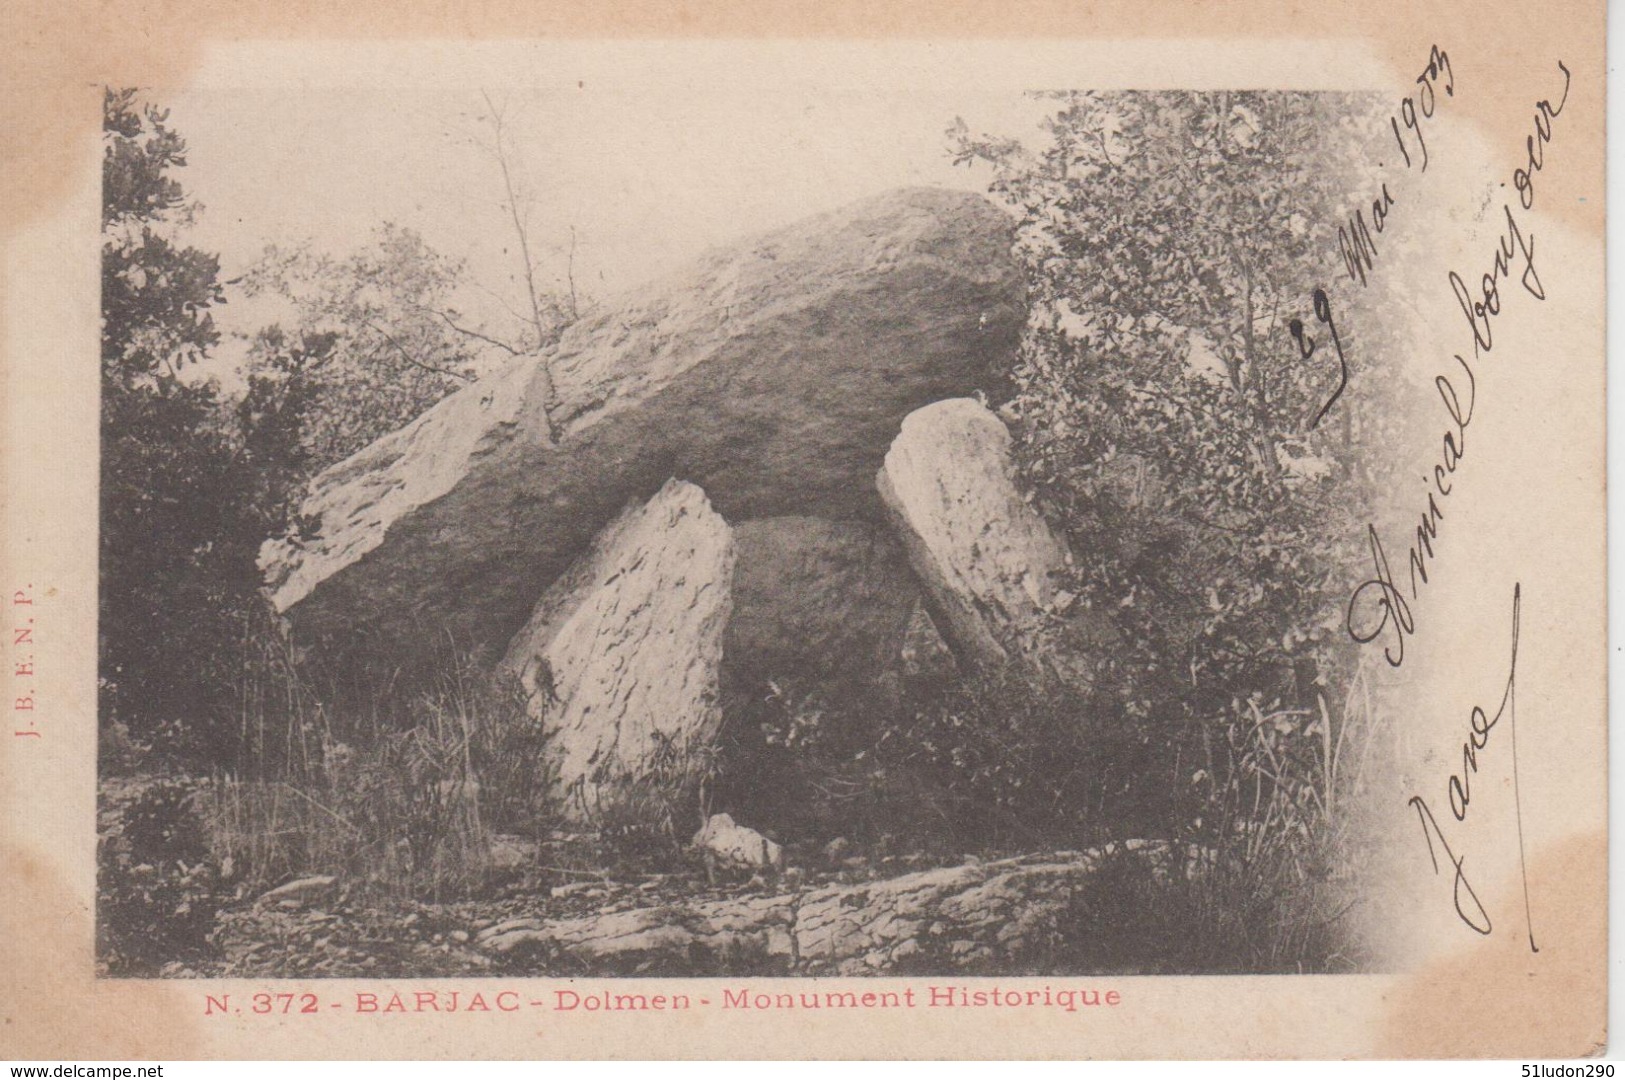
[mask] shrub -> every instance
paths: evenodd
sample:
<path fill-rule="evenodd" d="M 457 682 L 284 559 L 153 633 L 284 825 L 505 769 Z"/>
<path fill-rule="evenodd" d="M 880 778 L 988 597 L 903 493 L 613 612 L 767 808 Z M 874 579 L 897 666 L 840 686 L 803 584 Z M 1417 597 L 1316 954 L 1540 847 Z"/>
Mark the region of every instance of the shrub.
<path fill-rule="evenodd" d="M 942 788 L 960 836 L 999 846 L 1083 846 L 1117 836 L 1166 835 L 1177 817 L 1167 798 L 1167 734 L 1147 724 L 1124 723 L 1092 695 L 1017 663 L 995 673 L 916 685 L 902 724 L 884 734 L 876 751 L 889 768 L 912 765 L 928 770 Z"/>
<path fill-rule="evenodd" d="M 1363 144 L 1381 130 L 1371 96 L 1326 93 L 1137 91 L 1039 93 L 1052 108 L 1033 144 L 975 135 L 961 122 L 950 129 L 956 162 L 991 166 L 990 193 L 1015 211 L 1031 309 L 1022 349 L 1001 393 L 1003 413 L 1013 421 L 1015 466 L 1033 501 L 1068 538 L 1077 558 L 1058 584 L 1113 622 L 1116 641 L 1109 658 L 1110 701 L 1097 708 L 1103 741 L 1081 748 L 1101 775 L 1096 816 L 1135 830 L 1158 820 L 1216 853 L 1205 917 L 1254 966 L 1314 964 L 1338 948 L 1300 928 L 1325 922 L 1318 885 L 1338 863 L 1348 827 L 1333 812 L 1339 784 L 1328 763 L 1359 715 L 1339 716 L 1337 740 L 1324 695 L 1335 699 L 1350 685 L 1352 646 L 1342 631 L 1344 583 L 1367 556 L 1360 541 L 1387 464 L 1396 422 L 1381 387 L 1402 339 L 1388 280 L 1366 289 L 1333 289 L 1326 260 L 1351 193 L 1362 189 L 1371 160 Z M 1010 806 L 1015 774 L 1060 768 L 1037 758 L 1002 775 L 961 738 L 985 793 Z M 1038 706 L 1031 716 L 1011 718 L 1001 739 L 1019 756 L 1030 753 L 1027 730 L 1064 736 Z M 1328 353 L 1321 310 L 1362 329 L 1363 348 Z M 1329 366 L 1303 362 L 1304 326 L 1320 341 Z M 925 727 L 932 745 L 962 710 L 952 705 Z"/>
<path fill-rule="evenodd" d="M 211 858 L 195 807 L 196 785 L 165 779 L 145 786 L 114 816 L 114 824 L 98 838 L 97 953 L 110 974 L 121 976 L 156 975 L 165 963 L 200 959 L 209 955 L 215 915 L 221 905 L 218 870 Z"/>
<path fill-rule="evenodd" d="M 602 859 L 628 869 L 650 869 L 672 865 L 681 859 L 683 847 L 709 815 L 709 799 L 718 775 L 720 753 L 712 746 L 680 747 L 668 739 L 660 744 L 646 772 L 593 786 L 589 795 L 586 784 L 579 784 L 565 795 L 584 815 L 587 825 L 596 832 Z"/>

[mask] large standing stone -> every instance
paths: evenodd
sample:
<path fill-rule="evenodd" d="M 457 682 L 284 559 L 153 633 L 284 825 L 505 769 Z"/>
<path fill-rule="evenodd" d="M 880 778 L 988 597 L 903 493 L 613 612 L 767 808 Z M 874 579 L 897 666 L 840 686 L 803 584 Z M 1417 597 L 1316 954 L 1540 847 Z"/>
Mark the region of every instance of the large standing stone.
<path fill-rule="evenodd" d="M 904 415 L 926 403 L 981 387 L 1013 354 L 1024 318 L 1024 283 L 1011 251 L 1013 222 L 980 196 L 929 189 L 895 191 L 707 256 L 686 273 L 647 288 L 572 327 L 553 350 L 451 396 L 413 423 L 317 476 L 301 513 L 321 519 L 315 537 L 269 544 L 262 557 L 274 599 L 304 643 L 325 645 L 328 656 L 361 651 L 409 674 L 445 643 L 498 647 L 522 624 L 531 604 L 629 500 L 647 499 L 672 475 L 701 485 L 728 521 L 791 514 L 883 520 L 872 480 Z M 549 372 L 557 393 L 550 409 L 546 392 Z"/>
<path fill-rule="evenodd" d="M 730 529 L 695 485 L 671 480 L 647 504 L 629 508 L 600 534 L 586 554 L 544 594 L 527 624 L 513 640 L 502 665 L 518 676 L 533 714 L 542 718 L 548 735 L 549 764 L 556 770 L 556 789 L 574 818 L 593 820 L 605 802 L 639 781 L 681 785 L 697 753 L 711 742 L 721 725 L 718 678 L 723 633 L 730 611 L 735 549 Z"/>
<path fill-rule="evenodd" d="M 1002 421 L 978 402 L 964 398 L 939 401 L 907 416 L 875 483 L 929 597 L 935 623 L 959 656 L 980 667 L 996 666 L 1025 651 L 1056 602 L 1056 574 L 1068 564 L 1067 550 L 1039 515 L 1024 501 L 1013 481 L 1009 454 L 1010 436 Z"/>

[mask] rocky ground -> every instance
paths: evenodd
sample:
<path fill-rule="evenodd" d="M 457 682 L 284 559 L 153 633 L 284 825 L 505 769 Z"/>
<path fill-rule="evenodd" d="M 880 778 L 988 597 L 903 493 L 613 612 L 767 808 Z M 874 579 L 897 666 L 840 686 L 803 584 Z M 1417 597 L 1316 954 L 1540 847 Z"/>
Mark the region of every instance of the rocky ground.
<path fill-rule="evenodd" d="M 1055 853 L 906 871 L 914 859 L 852 860 L 853 866 L 832 872 L 711 885 L 703 872 L 653 875 L 641 880 L 590 878 L 551 887 L 511 886 L 494 898 L 438 904 L 363 901 L 333 877 L 307 878 L 220 912 L 213 938 L 220 959 L 167 972 L 222 977 L 272 976 L 431 977 L 477 974 L 569 975 L 890 974 L 921 970 L 1003 970 L 1042 966 L 1103 863 L 1115 857 L 1163 861 L 1166 848 L 1140 844 L 1131 849 Z"/>
<path fill-rule="evenodd" d="M 198 882 L 193 894 L 150 892 L 184 916 L 217 907 L 200 948 L 142 971 L 108 972 L 183 977 L 442 977 L 464 975 L 637 975 L 898 974 L 918 972 L 1046 972 L 1076 951 L 1068 941 L 1090 922 L 1089 909 L 1113 906 L 1123 870 L 1165 879 L 1173 864 L 1167 844 L 1133 842 L 1099 849 L 990 858 L 858 851 L 845 840 L 788 853 L 763 843 L 757 859 L 737 846 L 761 835 L 731 826 L 665 862 L 666 869 L 582 869 L 585 836 L 557 834 L 541 845 L 505 840 L 507 865 L 459 899 L 434 902 L 406 899 L 340 874 L 314 874 L 267 889 L 232 880 L 230 868 L 146 864 L 103 872 Z M 105 844 L 116 835 L 130 786 L 105 788 L 101 822 Z M 103 881 L 104 897 L 118 883 Z"/>

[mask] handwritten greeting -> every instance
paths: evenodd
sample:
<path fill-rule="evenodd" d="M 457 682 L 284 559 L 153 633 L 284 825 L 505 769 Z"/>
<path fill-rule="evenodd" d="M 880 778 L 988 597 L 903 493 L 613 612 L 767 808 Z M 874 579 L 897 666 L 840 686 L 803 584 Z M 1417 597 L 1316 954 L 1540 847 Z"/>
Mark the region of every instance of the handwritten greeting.
<path fill-rule="evenodd" d="M 1406 639 L 1418 631 L 1413 605 L 1421 600 L 1445 516 L 1442 507 L 1456 488 L 1456 474 L 1467 452 L 1466 435 L 1477 405 L 1476 362 L 1494 348 L 1493 323 L 1505 310 L 1503 286 L 1515 277 L 1522 292 L 1540 302 L 1547 296 L 1535 266 L 1535 238 L 1521 222 L 1511 200 L 1502 206 L 1505 227 L 1480 265 L 1474 286 L 1453 269 L 1446 279 L 1471 331 L 1471 360 L 1457 352 L 1450 370 L 1435 377 L 1433 384 L 1446 419 L 1439 437 L 1439 454 L 1424 477 L 1431 477 L 1423 507 L 1414 514 L 1415 526 L 1401 570 L 1405 576 L 1397 578 L 1375 523 L 1366 528 L 1373 575 L 1356 586 L 1349 600 L 1345 627 L 1354 641 L 1361 644 L 1381 643 L 1384 659 L 1394 668 L 1403 665 Z M 1556 63 L 1565 80 L 1557 104 L 1543 98 L 1534 106 L 1534 130 L 1526 142 L 1527 160 L 1511 177 L 1520 210 L 1533 209 L 1536 175 L 1545 167 L 1545 147 L 1553 140 L 1554 122 L 1566 104 L 1571 76 L 1566 64 Z M 1414 105 L 1404 111 L 1426 161 L 1420 114 Z"/>

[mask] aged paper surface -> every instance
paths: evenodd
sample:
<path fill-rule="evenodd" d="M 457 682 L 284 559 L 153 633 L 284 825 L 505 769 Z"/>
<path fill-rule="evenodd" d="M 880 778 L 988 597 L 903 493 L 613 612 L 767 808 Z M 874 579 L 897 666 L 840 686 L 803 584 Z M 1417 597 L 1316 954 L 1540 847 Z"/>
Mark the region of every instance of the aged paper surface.
<path fill-rule="evenodd" d="M 6 723 L 0 733 L 0 1055 L 8 1058 L 615 1057 L 1579 1057 L 1605 1045 L 1606 845 L 1603 254 L 1603 10 L 1600 5 L 1115 5 L 471 6 L 16 5 L 7 26 L 0 549 Z M 246 566 L 278 618 L 241 598 Z"/>

